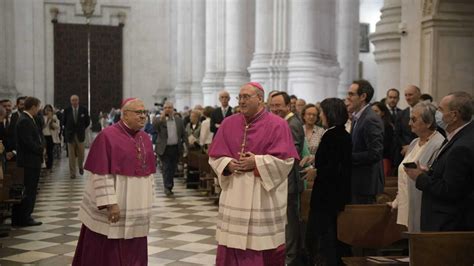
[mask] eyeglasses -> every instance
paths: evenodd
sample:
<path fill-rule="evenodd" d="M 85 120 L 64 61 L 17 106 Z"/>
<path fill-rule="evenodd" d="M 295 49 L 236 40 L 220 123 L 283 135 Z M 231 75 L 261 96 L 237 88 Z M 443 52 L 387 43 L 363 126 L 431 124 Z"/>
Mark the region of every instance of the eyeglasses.
<path fill-rule="evenodd" d="M 257 96 L 257 94 L 252 95 L 245 94 L 241 95 L 240 95 L 235 98 L 239 101 L 241 100 L 246 101 L 253 97 Z"/>
<path fill-rule="evenodd" d="M 149 113 L 149 111 L 147 110 L 136 110 L 126 109 L 128 110 L 124 110 L 127 111 L 134 112 L 135 114 L 140 115 L 148 115 Z"/>

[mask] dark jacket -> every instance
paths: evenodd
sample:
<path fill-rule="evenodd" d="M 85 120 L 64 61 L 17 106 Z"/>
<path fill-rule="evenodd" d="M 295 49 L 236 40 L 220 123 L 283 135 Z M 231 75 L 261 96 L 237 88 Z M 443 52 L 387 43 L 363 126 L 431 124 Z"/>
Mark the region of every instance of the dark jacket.
<path fill-rule="evenodd" d="M 43 161 L 43 139 L 42 134 L 38 126 L 34 120 L 26 114 L 22 113 L 16 125 L 16 134 L 17 166 L 20 167 L 36 168 L 40 168 Z"/>
<path fill-rule="evenodd" d="M 295 147 L 300 157 L 304 146 L 305 137 L 303 125 L 299 118 L 295 114 L 287 120 L 287 121 L 292 133 L 292 135 Z M 299 165 L 299 161 L 295 160 L 291 171 L 288 177 L 288 193 L 293 193 L 302 192 L 304 188 L 303 183 L 300 177 L 301 168 Z"/>
<path fill-rule="evenodd" d="M 430 171 L 417 177 L 416 186 L 422 193 L 421 219 L 420 224 L 422 231 L 474 231 L 474 123 L 472 122 L 456 134 L 441 150 L 437 158 L 433 163 Z"/>
<path fill-rule="evenodd" d="M 317 176 L 314 182 L 311 197 L 310 206 L 312 210 L 317 209 L 336 214 L 338 212 L 343 210 L 345 205 L 350 202 L 351 194 L 351 165 L 352 147 L 350 134 L 346 131 L 344 126 L 338 126 L 327 131 L 323 136 L 315 156 L 316 160 L 314 165 L 317 170 Z"/>
<path fill-rule="evenodd" d="M 394 134 L 394 127 L 390 124 L 388 124 L 384 123 L 384 138 L 383 149 L 384 147 L 383 154 L 383 158 L 386 159 L 390 159 L 391 161 L 393 160 L 394 150 L 393 146 Z"/>
<path fill-rule="evenodd" d="M 84 142 L 85 138 L 85 132 L 86 128 L 90 125 L 90 119 L 89 114 L 87 108 L 80 106 L 78 107 L 77 122 L 74 121 L 74 116 L 72 107 L 70 106 L 64 110 L 63 121 L 64 128 L 65 132 L 65 141 L 71 144 L 74 140 L 74 136 L 77 136 L 79 142 Z"/>
<path fill-rule="evenodd" d="M 362 113 L 356 123 L 352 123 L 353 127 L 352 131 L 352 176 L 351 181 L 352 191 L 352 195 L 375 195 L 382 192 L 384 187 L 384 182 L 383 165 L 382 161 L 383 157 L 383 150 L 384 128 L 381 118 L 368 106 Z"/>
<path fill-rule="evenodd" d="M 394 165 L 395 169 L 400 163 L 403 159 L 403 155 L 400 154 L 402 146 L 408 145 L 418 136 L 411 131 L 411 127 L 409 126 L 410 114 L 410 108 L 408 107 L 402 111 L 398 113 L 395 124 L 394 139 L 394 156 L 393 154 L 394 160 Z"/>
<path fill-rule="evenodd" d="M 225 117 L 227 117 L 231 115 L 232 115 L 232 107 L 229 106 L 224 118 L 222 114 L 222 110 L 221 107 L 216 108 L 211 114 L 210 131 L 216 135 L 218 129 L 216 126 L 216 124 L 221 124 Z"/>
<path fill-rule="evenodd" d="M 5 128 L 4 124 L 0 122 L 0 132 L 1 138 L 5 147 L 5 153 L 8 152 L 12 152 L 10 151 L 16 150 L 16 133 L 15 135 L 16 126 L 17 120 L 18 122 L 20 112 L 18 111 L 16 112 L 11 114 L 10 121 L 10 122 L 7 128 Z"/>

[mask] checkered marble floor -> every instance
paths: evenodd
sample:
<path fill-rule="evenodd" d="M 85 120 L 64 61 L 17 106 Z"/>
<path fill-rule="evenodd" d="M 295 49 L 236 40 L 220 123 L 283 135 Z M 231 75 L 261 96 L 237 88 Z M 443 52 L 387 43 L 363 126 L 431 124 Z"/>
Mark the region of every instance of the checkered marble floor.
<path fill-rule="evenodd" d="M 69 178 L 67 157 L 55 162 L 53 173 L 40 179 L 40 188 L 33 217 L 44 224 L 40 226 L 12 229 L 9 237 L 0 238 L 0 243 L 4 245 L 0 250 L 0 265 L 70 265 L 76 247 L 81 225 L 77 218 L 77 214 L 82 197 L 83 188 L 85 184 L 85 177 L 78 176 L 74 181 Z M 185 188 L 183 180 L 179 179 L 175 180 L 174 196 L 169 198 L 164 195 L 161 176 L 157 173 L 155 200 L 150 233 L 148 237 L 148 243 L 149 265 L 213 265 L 215 261 L 216 243 L 214 236 L 217 208 L 212 201 L 201 195 L 199 191 Z"/>

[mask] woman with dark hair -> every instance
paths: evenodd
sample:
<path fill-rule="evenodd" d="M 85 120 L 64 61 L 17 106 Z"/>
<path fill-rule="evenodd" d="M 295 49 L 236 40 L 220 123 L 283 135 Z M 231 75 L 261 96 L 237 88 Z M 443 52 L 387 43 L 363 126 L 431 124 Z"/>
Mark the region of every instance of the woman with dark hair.
<path fill-rule="evenodd" d="M 51 171 L 53 163 L 53 155 L 54 145 L 60 143 L 59 134 L 60 129 L 60 125 L 59 121 L 54 112 L 52 105 L 48 104 L 43 108 L 43 117 L 44 121 L 42 130 L 46 141 L 46 170 Z"/>
<path fill-rule="evenodd" d="M 391 115 L 386 105 L 381 102 L 374 102 L 371 107 L 376 114 L 380 116 L 383 121 L 384 125 L 384 136 L 383 145 L 384 143 L 383 157 L 384 175 L 387 176 L 392 172 L 392 164 L 394 152 L 393 148 L 394 132 L 394 126 L 391 121 Z"/>
<path fill-rule="evenodd" d="M 306 247 L 311 265 L 342 265 L 341 257 L 350 254 L 348 246 L 337 240 L 337 218 L 338 214 L 350 200 L 350 194 L 351 162 L 352 150 L 351 137 L 345 129 L 345 124 L 348 118 L 348 113 L 343 100 L 335 98 L 329 98 L 321 101 L 321 109 L 320 116 L 323 126 L 326 130 L 322 137 L 319 147 L 316 153 L 316 159 L 314 165 L 317 171 L 317 175 L 315 179 L 311 196 L 310 207 L 306 236 Z"/>

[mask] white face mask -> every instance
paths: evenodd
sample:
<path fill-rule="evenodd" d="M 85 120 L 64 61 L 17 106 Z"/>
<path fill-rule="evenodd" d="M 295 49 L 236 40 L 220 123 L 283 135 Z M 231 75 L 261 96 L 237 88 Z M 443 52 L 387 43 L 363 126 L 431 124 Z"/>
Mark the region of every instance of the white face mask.
<path fill-rule="evenodd" d="M 445 123 L 442 119 L 443 114 L 438 110 L 436 110 L 435 117 L 436 122 L 438 126 L 439 126 L 445 130 L 446 130 L 446 129 L 448 125 L 448 124 Z"/>

